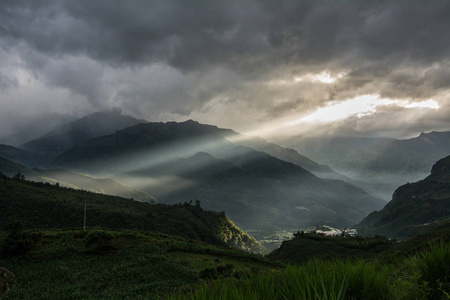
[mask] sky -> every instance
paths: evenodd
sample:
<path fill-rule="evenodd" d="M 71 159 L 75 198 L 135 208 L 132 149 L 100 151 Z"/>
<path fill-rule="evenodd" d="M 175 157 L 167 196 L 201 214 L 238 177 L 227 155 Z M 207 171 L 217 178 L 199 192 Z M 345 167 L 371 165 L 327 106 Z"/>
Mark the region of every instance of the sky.
<path fill-rule="evenodd" d="M 249 134 L 264 136 L 296 135 L 411 137 L 421 132 L 450 130 L 450 2 L 437 0 L 424 1 L 328 0 L 231 0 L 227 1 L 201 0 L 170 1 L 166 0 L 77 0 L 1 0 L 0 8 L 0 136 L 10 134 L 28 122 L 48 117 L 49 113 L 80 117 L 93 112 L 120 108 L 123 113 L 151 121 L 181 121 L 192 119 Z"/>

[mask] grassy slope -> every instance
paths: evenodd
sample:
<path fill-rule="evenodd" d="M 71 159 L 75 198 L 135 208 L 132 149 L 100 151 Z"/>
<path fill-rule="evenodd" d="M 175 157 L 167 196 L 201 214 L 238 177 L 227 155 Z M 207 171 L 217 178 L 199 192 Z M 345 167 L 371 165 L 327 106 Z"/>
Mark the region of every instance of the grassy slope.
<path fill-rule="evenodd" d="M 265 273 L 240 280 L 226 279 L 210 284 L 203 284 L 193 289 L 181 290 L 169 299 L 320 299 L 447 299 L 450 291 L 450 223 L 403 242 L 395 243 L 379 237 L 375 238 L 326 237 L 315 234 L 300 234 L 291 241 L 285 242 L 280 249 L 271 253 L 268 257 L 281 259 L 296 263 L 278 272 Z"/>
<path fill-rule="evenodd" d="M 450 242 L 450 222 L 415 236 L 403 241 L 388 240 L 387 238 L 379 236 L 371 238 L 358 236 L 354 237 L 346 236 L 326 236 L 322 234 L 311 233 L 295 234 L 293 239 L 283 242 L 281 246 L 269 254 L 268 257 L 279 260 L 289 261 L 295 263 L 304 263 L 312 259 L 331 260 L 338 258 L 345 259 L 381 259 L 385 261 L 392 261 L 402 257 L 412 256 L 429 247 L 430 243 L 438 243 L 441 239 L 445 242 Z"/>
<path fill-rule="evenodd" d="M 139 298 L 152 299 L 169 296 L 179 299 L 315 299 L 319 296 L 336 299 L 438 299 L 443 296 L 441 290 L 449 291 L 448 272 L 450 266 L 449 245 L 432 248 L 432 254 L 416 254 L 428 248 L 427 242 L 437 240 L 442 236 L 447 242 L 450 237 L 450 225 L 448 224 L 410 240 L 399 243 L 390 243 L 384 239 L 349 238 L 345 237 L 329 238 L 321 236 L 310 238 L 303 236 L 286 243 L 291 245 L 290 253 L 304 252 L 298 261 L 306 264 L 281 270 L 282 265 L 272 260 L 276 255 L 264 258 L 221 246 L 208 245 L 198 241 L 156 232 L 124 230 L 106 232 L 95 230 L 85 233 L 79 230 L 48 230 L 27 232 L 32 242 L 30 252 L 21 256 L 3 256 L 0 262 L 17 276 L 11 291 L 3 299 L 57 298 L 62 299 L 114 298 L 133 299 Z M 2 178 L 1 186 L 14 191 L 14 184 L 20 184 L 23 198 L 27 191 L 24 185 L 34 185 L 27 182 Z M 379 252 L 382 260 L 378 262 L 358 261 L 357 257 L 372 258 Z M 356 258 L 352 261 L 335 261 L 332 252 L 340 253 L 342 258 Z M 48 197 L 66 189 L 46 186 L 51 192 Z M 190 206 L 173 206 L 188 211 L 199 208 Z M 6 233 L 0 233 L 0 244 L 4 246 Z M 307 246 L 298 240 L 312 240 L 313 244 Z M 162 205 L 139 204 L 151 207 L 169 207 Z M 435 266 L 441 266 L 439 271 L 428 272 Z M 138 217 L 131 208 L 130 217 Z M 278 257 L 292 261 L 297 261 L 286 256 Z M 105 235 L 111 237 L 105 241 L 100 238 Z M 321 260 L 331 258 L 330 263 Z M 94 244 L 89 242 L 94 235 Z M 114 203 L 113 196 L 108 199 Z M 4 183 L 12 182 L 13 186 Z M 313 256 L 320 260 L 312 260 Z"/>
<path fill-rule="evenodd" d="M 87 199 L 87 226 L 91 227 L 98 226 L 116 229 L 127 228 L 132 229 L 153 230 L 217 244 L 225 243 L 236 248 L 260 253 L 266 251 L 261 245 L 234 225 L 223 213 L 205 211 L 199 207 L 188 205 L 174 205 L 148 204 L 117 197 L 88 193 L 84 191 L 58 187 L 48 184 L 9 179 L 4 175 L 0 180 L 0 228 L 4 228 L 9 223 L 18 219 L 22 220 L 27 228 L 80 228 L 83 223 L 84 200 Z"/>
<path fill-rule="evenodd" d="M 370 259 L 374 258 L 380 253 L 388 249 L 392 246 L 393 242 L 381 237 L 377 238 L 373 238 L 329 236 L 313 233 L 309 234 L 298 234 L 291 240 L 283 242 L 280 247 L 269 254 L 269 257 L 276 259 L 285 260 L 296 263 L 303 263 L 314 258 L 325 260 L 331 260 L 339 258 L 355 258 Z"/>
<path fill-rule="evenodd" d="M 138 298 L 153 299 L 172 291 L 181 285 L 194 285 L 204 280 L 228 277 L 237 278 L 255 273 L 276 269 L 281 266 L 259 256 L 221 246 L 209 245 L 201 242 L 155 232 L 147 232 L 127 230 L 115 231 L 96 230 L 84 233 L 80 230 L 46 230 L 29 232 L 28 234 L 35 237 L 30 252 L 21 256 L 7 256 L 2 258 L 1 264 L 15 274 L 16 278 L 11 290 L 3 299 L 134 299 Z M 90 237 L 100 234 L 112 237 L 108 242 L 89 244 Z M 0 236 L 0 244 L 4 244 L 5 231 Z"/>

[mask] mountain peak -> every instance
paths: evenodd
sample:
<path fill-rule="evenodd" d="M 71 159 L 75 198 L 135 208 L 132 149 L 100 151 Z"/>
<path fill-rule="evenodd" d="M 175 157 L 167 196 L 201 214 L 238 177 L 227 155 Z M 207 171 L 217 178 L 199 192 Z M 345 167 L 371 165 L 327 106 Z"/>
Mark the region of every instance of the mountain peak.
<path fill-rule="evenodd" d="M 113 110 L 96 112 L 85 116 L 70 123 L 56 127 L 44 135 L 28 142 L 22 145 L 21 148 L 32 151 L 51 153 L 60 153 L 76 145 L 96 137 L 112 134 L 117 131 L 128 127 L 147 122 L 146 120 L 139 120 L 123 114 L 120 110 L 116 109 L 111 109 Z"/>
<path fill-rule="evenodd" d="M 179 123 L 186 124 L 197 124 L 195 125 L 200 124 L 199 122 L 191 119 L 187 120 L 183 122 L 181 122 Z"/>

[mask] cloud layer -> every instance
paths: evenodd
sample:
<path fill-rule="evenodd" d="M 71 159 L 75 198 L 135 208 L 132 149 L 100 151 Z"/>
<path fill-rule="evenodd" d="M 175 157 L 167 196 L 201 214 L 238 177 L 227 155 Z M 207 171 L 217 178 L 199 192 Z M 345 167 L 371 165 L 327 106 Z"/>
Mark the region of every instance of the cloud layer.
<path fill-rule="evenodd" d="M 66 113 L 80 115 L 95 111 L 119 107 L 126 113 L 154 121 L 179 120 L 192 118 L 242 131 L 250 131 L 299 119 L 328 104 L 367 95 L 417 102 L 433 99 L 439 104 L 439 109 L 409 108 L 393 105 L 380 107 L 372 114 L 309 127 L 311 131 L 320 127 L 322 133 L 407 136 L 421 131 L 450 129 L 450 105 L 449 101 L 450 73 L 450 3 L 446 1 L 345 1 L 199 1 L 143 1 L 97 1 L 4 0 L 0 5 L 0 118 L 1 134 L 11 133 L 15 123 L 44 112 Z M 301 126 L 286 128 L 280 125 L 280 130 L 299 131 Z"/>

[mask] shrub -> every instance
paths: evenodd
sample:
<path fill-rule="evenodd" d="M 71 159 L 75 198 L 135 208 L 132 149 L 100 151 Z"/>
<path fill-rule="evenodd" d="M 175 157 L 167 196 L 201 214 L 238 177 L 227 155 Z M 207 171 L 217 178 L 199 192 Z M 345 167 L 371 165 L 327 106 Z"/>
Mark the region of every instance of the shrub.
<path fill-rule="evenodd" d="M 33 234 L 23 229 L 23 223 L 19 221 L 10 223 L 7 227 L 8 235 L 7 235 L 2 248 L 4 256 L 8 256 L 21 255 L 25 254 L 31 250 L 35 242 L 39 239 L 40 235 L 38 234 Z"/>
<path fill-rule="evenodd" d="M 114 239 L 114 235 L 111 233 L 107 231 L 103 230 L 94 230 L 90 232 L 89 232 L 84 240 L 86 246 L 94 250 L 99 251 L 107 250 L 112 248 L 112 240 Z"/>

